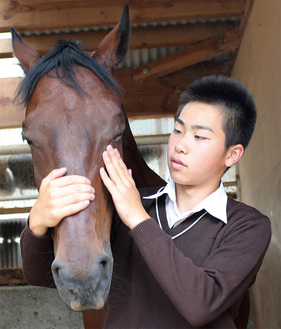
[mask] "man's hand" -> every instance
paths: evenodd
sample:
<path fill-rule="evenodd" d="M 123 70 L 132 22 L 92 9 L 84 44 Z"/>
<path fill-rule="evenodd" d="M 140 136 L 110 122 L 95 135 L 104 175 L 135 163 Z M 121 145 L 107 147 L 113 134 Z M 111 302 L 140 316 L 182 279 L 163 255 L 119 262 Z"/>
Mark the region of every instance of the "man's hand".
<path fill-rule="evenodd" d="M 49 173 L 42 181 L 39 191 L 39 195 L 35 204 L 31 210 L 29 220 L 29 226 L 32 232 L 37 235 L 44 235 L 49 227 L 56 227 L 63 218 L 74 214 L 86 208 L 95 197 L 94 193 L 95 193 L 94 189 L 91 185 L 91 183 L 86 177 L 73 175 L 68 176 L 64 176 L 67 171 L 66 167 L 65 168 L 56 169 Z"/>
<path fill-rule="evenodd" d="M 100 168 L 100 174 L 103 181 L 108 190 L 111 194 L 115 207 L 122 221 L 131 229 L 150 217 L 145 210 L 142 205 L 139 193 L 137 189 L 134 181 L 130 172 L 125 165 L 117 149 L 114 149 L 110 144 L 103 154 L 103 160 L 105 164 L 107 173 L 104 168 Z"/>

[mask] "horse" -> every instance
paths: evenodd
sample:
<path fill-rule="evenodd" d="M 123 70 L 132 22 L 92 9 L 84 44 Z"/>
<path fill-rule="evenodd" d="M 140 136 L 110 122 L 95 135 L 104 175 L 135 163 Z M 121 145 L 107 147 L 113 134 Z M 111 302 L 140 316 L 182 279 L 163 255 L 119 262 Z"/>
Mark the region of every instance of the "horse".
<path fill-rule="evenodd" d="M 54 168 L 67 167 L 67 174 L 83 175 L 90 179 L 96 191 L 96 197 L 89 207 L 75 215 L 64 218 L 58 226 L 53 229 L 53 236 L 55 258 L 52 264 L 52 272 L 57 289 L 62 299 L 71 310 L 78 311 L 98 310 L 103 308 L 109 292 L 112 274 L 113 262 L 110 244 L 110 231 L 113 212 L 113 202 L 100 177 L 99 170 L 103 165 L 102 154 L 109 143 L 118 149 L 127 165 L 132 171 L 137 187 L 163 185 L 163 180 L 148 167 L 138 151 L 127 117 L 123 108 L 120 88 L 112 74 L 113 70 L 123 59 L 128 49 L 130 33 L 129 12 L 126 4 L 121 19 L 115 27 L 102 41 L 96 50 L 92 52 L 83 51 L 78 41 L 59 40 L 54 48 L 43 57 L 22 41 L 18 33 L 11 27 L 13 51 L 26 75 L 18 87 L 16 98 L 26 106 L 25 118 L 22 124 L 22 136 L 28 143 L 31 149 L 34 171 L 35 185 L 39 188 L 43 178 Z"/>

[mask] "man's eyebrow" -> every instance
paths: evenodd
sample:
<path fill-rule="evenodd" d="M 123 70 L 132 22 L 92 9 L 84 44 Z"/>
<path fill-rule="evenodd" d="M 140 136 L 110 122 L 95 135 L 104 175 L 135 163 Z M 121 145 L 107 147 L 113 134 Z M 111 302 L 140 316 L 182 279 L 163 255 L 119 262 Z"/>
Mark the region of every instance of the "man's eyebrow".
<path fill-rule="evenodd" d="M 198 125 L 193 125 L 190 127 L 194 130 L 206 130 L 210 131 L 214 133 L 213 129 L 207 126 L 196 124 Z"/>
<path fill-rule="evenodd" d="M 213 129 L 209 127 L 204 125 L 196 124 L 197 125 L 193 125 L 190 127 L 194 130 L 206 130 L 210 131 L 214 133 Z M 182 125 L 185 126 L 185 123 L 179 118 L 177 118 L 176 121 L 177 122 Z"/>
<path fill-rule="evenodd" d="M 177 122 L 182 125 L 184 126 L 184 122 L 179 118 L 176 118 L 176 122 Z"/>

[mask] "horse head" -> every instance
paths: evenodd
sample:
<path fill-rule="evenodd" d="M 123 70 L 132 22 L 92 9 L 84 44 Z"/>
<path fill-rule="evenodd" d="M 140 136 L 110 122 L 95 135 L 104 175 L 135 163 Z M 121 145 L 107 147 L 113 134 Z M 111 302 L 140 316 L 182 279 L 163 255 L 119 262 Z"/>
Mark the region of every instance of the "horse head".
<path fill-rule="evenodd" d="M 60 41 L 52 51 L 43 57 L 23 42 L 15 30 L 11 28 L 14 53 L 26 74 L 18 89 L 18 96 L 26 106 L 26 115 L 22 125 L 22 134 L 30 145 L 33 161 L 35 182 L 38 190 L 43 178 L 54 168 L 67 167 L 67 174 L 83 175 L 89 178 L 96 191 L 96 198 L 85 210 L 63 219 L 58 226 L 53 229 L 53 235 L 55 259 L 52 265 L 52 271 L 55 283 L 62 298 L 71 309 L 78 311 L 102 308 L 109 293 L 113 263 L 110 245 L 110 229 L 113 210 L 113 203 L 99 176 L 99 168 L 103 166 L 102 153 L 106 146 L 110 143 L 122 153 L 122 135 L 127 125 L 126 117 L 122 109 L 119 88 L 111 73 L 127 52 L 130 31 L 128 7 L 126 4 L 121 20 L 93 52 L 83 52 L 76 41 Z"/>

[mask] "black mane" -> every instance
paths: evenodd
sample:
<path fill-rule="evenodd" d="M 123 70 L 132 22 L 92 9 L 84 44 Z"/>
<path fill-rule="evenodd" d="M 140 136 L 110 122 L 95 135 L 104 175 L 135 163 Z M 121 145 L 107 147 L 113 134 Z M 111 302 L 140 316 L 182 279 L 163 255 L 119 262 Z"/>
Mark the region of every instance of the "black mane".
<path fill-rule="evenodd" d="M 70 40 L 58 40 L 55 46 L 52 50 L 39 60 L 39 62 L 29 71 L 21 82 L 17 90 L 16 99 L 19 99 L 21 104 L 27 105 L 31 98 L 35 88 L 40 79 L 51 70 L 55 69 L 57 77 L 65 84 L 81 94 L 85 94 L 85 92 L 75 76 L 75 68 L 79 65 L 83 66 L 89 69 L 98 77 L 101 82 L 119 98 L 120 96 L 120 87 L 114 78 L 105 68 L 105 67 L 82 51 L 79 46 L 79 42 Z"/>

